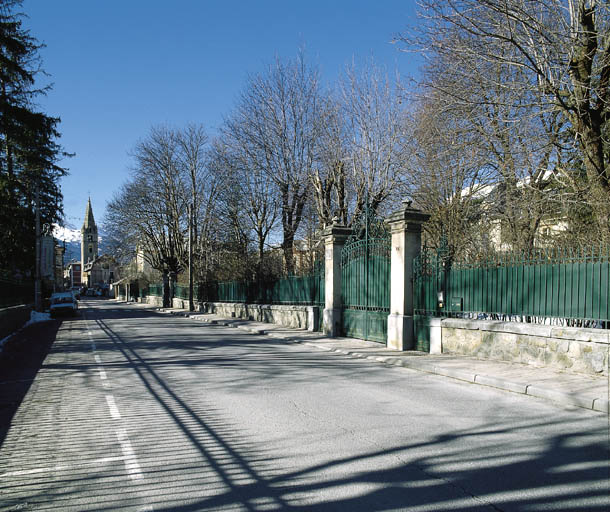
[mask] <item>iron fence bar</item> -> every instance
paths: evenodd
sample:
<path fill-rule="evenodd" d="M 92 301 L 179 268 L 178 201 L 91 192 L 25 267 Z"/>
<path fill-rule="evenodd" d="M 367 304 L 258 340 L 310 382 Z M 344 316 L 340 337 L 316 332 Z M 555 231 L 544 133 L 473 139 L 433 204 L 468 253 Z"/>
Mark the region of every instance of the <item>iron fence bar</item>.
<path fill-rule="evenodd" d="M 414 286 L 414 308 L 418 313 L 450 315 L 457 314 L 519 318 L 524 321 L 540 322 L 542 318 L 562 319 L 568 323 L 585 323 L 608 328 L 610 319 L 610 248 L 593 247 L 577 249 L 538 250 L 523 256 L 505 255 L 479 262 L 455 262 L 451 265 L 440 265 L 438 255 L 427 256 L 425 248 L 415 265 Z M 444 301 L 446 305 L 440 313 L 435 303 L 437 293 L 442 289 L 445 294 Z"/>

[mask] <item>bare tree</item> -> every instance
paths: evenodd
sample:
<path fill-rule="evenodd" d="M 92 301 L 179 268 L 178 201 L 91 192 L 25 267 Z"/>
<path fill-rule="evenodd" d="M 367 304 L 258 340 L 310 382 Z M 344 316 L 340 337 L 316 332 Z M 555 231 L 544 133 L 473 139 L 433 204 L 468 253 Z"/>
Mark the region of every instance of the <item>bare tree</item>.
<path fill-rule="evenodd" d="M 532 92 L 496 84 L 519 83 L 524 80 L 521 69 L 502 65 L 496 62 L 471 63 L 472 74 L 462 74 L 464 56 L 456 67 L 453 60 L 442 54 L 432 58 L 425 74 L 425 94 L 434 100 L 428 105 L 434 105 L 438 112 L 435 116 L 444 126 L 448 148 L 462 146 L 465 153 L 479 155 L 473 162 L 481 166 L 478 175 L 482 185 L 493 186 L 484 201 L 486 217 L 497 228 L 498 245 L 527 251 L 533 248 L 539 227 L 544 217 L 560 214 L 556 192 L 556 168 L 563 154 L 562 142 L 565 138 L 564 122 L 558 112 L 533 108 L 538 99 Z"/>
<path fill-rule="evenodd" d="M 256 149 L 242 146 L 232 138 L 230 130 L 224 133 L 224 138 L 215 140 L 210 158 L 211 164 L 222 184 L 220 197 L 221 209 L 229 223 L 234 225 L 242 233 L 241 237 L 245 240 L 254 239 L 256 244 L 257 252 L 257 276 L 262 277 L 265 266 L 265 252 L 271 232 L 276 228 L 279 217 L 280 209 L 277 202 L 278 194 L 275 182 L 269 179 L 267 173 L 257 165 L 261 158 L 252 158 L 252 151 Z"/>
<path fill-rule="evenodd" d="M 445 102 L 442 94 L 436 93 L 422 97 L 413 115 L 414 137 L 413 142 L 413 155 L 409 162 L 409 172 L 406 177 L 412 197 L 418 207 L 431 214 L 431 218 L 425 225 L 425 243 L 429 246 L 438 246 L 442 237 L 447 241 L 451 257 L 474 256 L 489 247 L 488 226 L 484 225 L 485 210 L 483 200 L 492 188 L 491 171 L 486 165 L 485 155 L 474 141 L 472 131 L 464 128 L 464 116 L 450 115 L 443 109 Z"/>
<path fill-rule="evenodd" d="M 188 185 L 180 171 L 177 137 L 174 131 L 164 127 L 152 128 L 149 136 L 138 143 L 133 152 L 135 162 L 131 180 L 125 184 L 107 206 L 106 228 L 112 233 L 114 238 L 121 239 L 124 246 L 130 245 L 135 252 L 137 246 L 143 250 L 146 261 L 163 275 L 164 293 L 164 306 L 169 306 L 169 302 L 177 276 L 185 267 L 187 259 L 187 247 L 185 242 L 187 205 L 189 196 L 187 192 Z"/>
<path fill-rule="evenodd" d="M 346 123 L 347 137 L 347 154 L 345 164 L 350 172 L 352 194 L 351 203 L 353 218 L 363 210 L 367 197 L 373 211 L 377 211 L 388 199 L 398 199 L 404 191 L 403 179 L 409 146 L 409 125 L 407 121 L 406 112 L 399 94 L 400 84 L 398 80 L 393 84 L 383 71 L 372 62 L 360 69 L 353 65 L 347 69 L 339 84 L 342 103 L 342 114 Z"/>
<path fill-rule="evenodd" d="M 317 148 L 317 155 L 316 164 L 311 171 L 310 177 L 313 193 L 313 201 L 319 224 L 321 228 L 331 224 L 335 216 L 344 225 L 348 224 L 350 190 L 349 175 L 346 165 L 348 158 L 348 133 L 341 101 L 336 94 L 330 94 L 323 98 L 322 106 L 320 110 L 321 126 Z"/>
<path fill-rule="evenodd" d="M 585 171 L 590 203 L 603 239 L 610 238 L 610 163 L 610 151 L 606 136 L 610 109 L 610 40 L 609 35 L 610 11 L 607 3 L 593 0 L 539 0 L 535 2 L 524 0 L 423 0 L 421 4 L 424 32 L 424 38 L 405 36 L 402 40 L 418 44 L 429 52 L 446 55 L 471 83 L 483 79 L 481 86 L 513 91 L 520 99 L 527 98 L 531 110 L 546 113 L 559 113 L 572 134 L 572 143 L 578 150 Z M 579 183 L 573 176 L 575 165 L 556 165 L 554 170 L 574 186 Z M 510 70 L 510 80 L 504 80 L 507 75 L 477 74 L 479 65 L 489 65 Z M 558 158 L 557 163 L 566 164 Z"/>
<path fill-rule="evenodd" d="M 310 178 L 313 190 L 314 204 L 322 226 L 329 224 L 335 215 L 343 224 L 350 225 L 355 217 L 361 213 L 367 200 L 374 212 L 404 194 L 406 163 L 411 147 L 408 143 L 411 128 L 407 122 L 406 111 L 399 96 L 400 84 L 391 82 L 385 72 L 370 62 L 363 67 L 349 66 L 334 91 L 325 97 L 320 112 L 322 123 L 318 141 L 316 166 L 312 171 Z"/>
<path fill-rule="evenodd" d="M 230 135 L 233 141 L 231 145 L 243 148 L 248 151 L 248 159 L 252 170 L 263 173 L 277 187 L 283 237 L 282 244 L 287 273 L 294 273 L 294 240 L 302 220 L 303 210 L 310 191 L 308 179 L 315 160 L 315 148 L 319 130 L 319 84 L 317 71 L 307 65 L 304 57 L 301 53 L 294 61 L 283 62 L 278 58 L 266 73 L 250 77 L 233 115 L 227 123 L 225 133 Z"/>
<path fill-rule="evenodd" d="M 177 160 L 188 197 L 186 199 L 192 205 L 194 220 L 193 224 L 194 274 L 199 279 L 205 278 L 210 270 L 214 234 L 212 233 L 216 227 L 216 203 L 219 193 L 220 182 L 213 168 L 208 161 L 208 146 L 209 138 L 203 125 L 189 124 L 184 128 L 173 131 L 177 145 Z"/>

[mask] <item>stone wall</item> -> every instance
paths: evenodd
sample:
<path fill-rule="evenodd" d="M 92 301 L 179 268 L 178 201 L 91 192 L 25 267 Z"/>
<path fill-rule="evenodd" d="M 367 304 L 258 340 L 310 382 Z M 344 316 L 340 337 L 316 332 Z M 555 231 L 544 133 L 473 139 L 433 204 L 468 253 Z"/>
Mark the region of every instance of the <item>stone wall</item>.
<path fill-rule="evenodd" d="M 441 338 L 442 352 L 468 355 L 488 359 L 500 360 L 554 368 L 571 372 L 608 375 L 608 354 L 610 343 L 609 331 L 605 330 L 554 326 L 511 322 L 453 319 L 443 319 L 441 323 Z"/>
<path fill-rule="evenodd" d="M 32 307 L 28 305 L 20 305 L 1 309 L 0 310 L 0 340 L 1 340 L 20 329 L 30 318 Z"/>
<path fill-rule="evenodd" d="M 145 303 L 150 304 L 157 307 L 162 307 L 163 305 L 163 298 L 159 296 L 147 296 L 143 299 Z"/>
<path fill-rule="evenodd" d="M 189 303 L 188 299 L 182 299 L 173 297 L 172 302 L 172 308 L 181 309 L 187 309 L 187 311 L 189 307 Z"/>
<path fill-rule="evenodd" d="M 195 304 L 195 310 L 214 314 L 228 318 L 238 318 L 267 323 L 272 323 L 291 328 L 304 329 L 311 331 L 317 331 L 319 327 L 319 307 L 315 306 L 281 305 L 267 305 L 236 303 L 209 302 Z M 171 308 L 188 310 L 189 303 L 187 299 L 173 298 Z M 145 302 L 158 307 L 162 307 L 162 297 L 146 296 Z"/>
<path fill-rule="evenodd" d="M 260 322 L 272 323 L 292 328 L 306 329 L 310 331 L 317 331 L 319 324 L 319 308 L 315 306 L 273 305 L 264 305 L 237 303 L 210 302 L 202 305 L 202 310 L 211 313 L 230 318 L 231 317 L 247 319 Z M 187 308 L 189 302 L 185 300 Z"/>

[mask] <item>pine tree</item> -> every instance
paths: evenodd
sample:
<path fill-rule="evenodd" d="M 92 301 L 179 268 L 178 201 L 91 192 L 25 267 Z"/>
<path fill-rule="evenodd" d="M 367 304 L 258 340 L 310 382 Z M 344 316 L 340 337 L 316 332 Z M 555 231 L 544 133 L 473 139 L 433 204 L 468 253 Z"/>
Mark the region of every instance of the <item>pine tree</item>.
<path fill-rule="evenodd" d="M 59 180 L 67 171 L 58 165 L 58 160 L 63 156 L 68 156 L 56 142 L 60 135 L 56 128 L 61 120 L 39 111 L 35 103 L 36 98 L 46 93 L 48 88 L 36 88 L 35 80 L 40 71 L 39 44 L 22 26 L 22 15 L 16 11 L 21 6 L 22 0 L 0 0 L 0 205 L 0 269 L 32 272 L 34 265 L 35 230 L 34 223 L 35 197 L 38 188 L 42 224 L 50 224 L 60 220 L 63 214 L 62 199 Z"/>

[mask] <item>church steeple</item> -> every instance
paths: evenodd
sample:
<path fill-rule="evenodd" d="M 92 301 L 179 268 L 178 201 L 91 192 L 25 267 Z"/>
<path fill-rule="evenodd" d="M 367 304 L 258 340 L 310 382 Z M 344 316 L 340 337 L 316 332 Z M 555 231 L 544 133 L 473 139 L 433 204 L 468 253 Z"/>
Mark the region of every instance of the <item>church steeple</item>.
<path fill-rule="evenodd" d="M 84 222 L 81 231 L 81 264 L 84 266 L 87 262 L 95 260 L 98 256 L 98 233 L 93 214 L 90 197 L 87 204 Z"/>
<path fill-rule="evenodd" d="M 95 223 L 94 219 L 93 214 L 90 197 L 89 196 L 86 210 L 85 217 L 84 221 L 83 228 L 84 229 L 88 227 L 94 227 L 95 229 Z"/>

